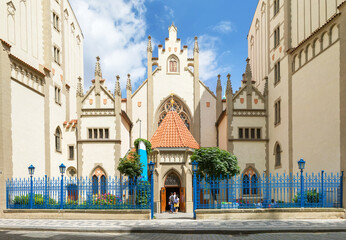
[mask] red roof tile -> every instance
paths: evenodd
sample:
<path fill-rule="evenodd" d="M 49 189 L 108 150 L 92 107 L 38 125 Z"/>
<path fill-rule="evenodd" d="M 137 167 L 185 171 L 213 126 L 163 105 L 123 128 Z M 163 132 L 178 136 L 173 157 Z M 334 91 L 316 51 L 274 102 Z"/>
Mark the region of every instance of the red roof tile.
<path fill-rule="evenodd" d="M 191 133 L 187 128 L 177 112 L 173 111 L 169 111 L 158 128 L 153 136 L 150 141 L 152 145 L 152 148 L 188 148 L 199 149 L 200 147 L 194 138 Z"/>

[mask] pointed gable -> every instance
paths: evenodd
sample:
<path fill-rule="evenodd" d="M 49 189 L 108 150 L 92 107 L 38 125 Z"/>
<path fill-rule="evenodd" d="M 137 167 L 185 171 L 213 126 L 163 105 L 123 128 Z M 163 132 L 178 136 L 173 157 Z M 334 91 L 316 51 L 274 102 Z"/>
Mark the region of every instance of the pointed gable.
<path fill-rule="evenodd" d="M 199 149 L 200 147 L 194 138 L 191 133 L 187 128 L 176 111 L 169 111 L 156 131 L 150 141 L 152 145 L 152 148 L 188 148 Z"/>

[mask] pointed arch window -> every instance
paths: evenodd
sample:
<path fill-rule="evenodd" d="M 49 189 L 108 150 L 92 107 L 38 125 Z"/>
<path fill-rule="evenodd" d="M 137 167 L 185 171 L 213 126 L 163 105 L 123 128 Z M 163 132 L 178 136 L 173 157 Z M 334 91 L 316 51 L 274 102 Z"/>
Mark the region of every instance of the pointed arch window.
<path fill-rule="evenodd" d="M 281 147 L 279 143 L 277 143 L 275 147 L 275 167 L 277 167 L 281 166 L 281 151 L 282 153 Z"/>
<path fill-rule="evenodd" d="M 178 73 L 179 71 L 179 61 L 177 57 L 173 55 L 168 58 L 168 72 L 171 73 Z"/>
<path fill-rule="evenodd" d="M 173 110 L 177 112 L 187 128 L 190 130 L 190 127 L 191 121 L 187 110 L 183 105 L 178 99 L 174 98 L 174 104 L 172 105 L 170 101 L 172 100 L 170 99 L 169 99 L 165 102 L 161 108 L 161 112 L 159 116 L 158 125 L 159 127 L 160 125 L 167 114 L 167 112 Z"/>
<path fill-rule="evenodd" d="M 242 190 L 243 195 L 257 195 L 259 192 L 258 187 L 259 187 L 258 183 L 259 181 L 259 177 L 256 171 L 251 167 L 248 168 L 248 169 L 244 171 L 243 180 L 242 178 L 243 186 L 243 192 Z"/>
<path fill-rule="evenodd" d="M 61 152 L 61 142 L 62 136 L 61 131 L 59 127 L 57 127 L 55 133 L 55 149 L 57 152 Z"/>

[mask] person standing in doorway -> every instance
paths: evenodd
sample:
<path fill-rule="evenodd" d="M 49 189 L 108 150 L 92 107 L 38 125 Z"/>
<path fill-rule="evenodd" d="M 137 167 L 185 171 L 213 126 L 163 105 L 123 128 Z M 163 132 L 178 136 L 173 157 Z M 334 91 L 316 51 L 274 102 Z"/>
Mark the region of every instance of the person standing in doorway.
<path fill-rule="evenodd" d="M 175 214 L 176 213 L 178 213 L 179 207 L 179 200 L 180 200 L 177 194 L 174 201 Z"/>
<path fill-rule="evenodd" d="M 174 211 L 174 196 L 172 191 L 171 194 L 169 198 L 170 212 L 171 213 L 175 212 Z"/>

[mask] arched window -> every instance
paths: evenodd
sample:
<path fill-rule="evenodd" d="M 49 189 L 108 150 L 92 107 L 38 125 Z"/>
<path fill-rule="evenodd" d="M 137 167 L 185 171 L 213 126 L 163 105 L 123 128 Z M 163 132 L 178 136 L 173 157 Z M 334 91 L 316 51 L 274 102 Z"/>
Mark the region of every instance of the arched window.
<path fill-rule="evenodd" d="M 249 176 L 246 174 L 243 176 L 243 194 L 245 195 L 247 195 L 251 192 L 249 191 L 250 185 Z"/>
<path fill-rule="evenodd" d="M 281 166 L 281 148 L 280 144 L 277 143 L 275 149 L 275 164 L 276 168 L 277 166 Z"/>
<path fill-rule="evenodd" d="M 171 58 L 169 61 L 169 72 L 177 72 L 178 64 L 176 59 L 175 58 Z"/>
<path fill-rule="evenodd" d="M 61 152 L 61 132 L 59 127 L 57 127 L 55 133 L 55 148 L 57 152 Z"/>
<path fill-rule="evenodd" d="M 244 172 L 243 179 L 243 195 L 256 195 L 260 192 L 258 190 L 259 184 L 258 186 L 259 178 L 259 177 L 257 173 L 252 167 L 248 167 Z"/>
<path fill-rule="evenodd" d="M 158 122 L 158 126 L 160 126 L 161 123 L 165 117 L 168 111 L 171 111 L 172 109 L 178 113 L 180 117 L 183 121 L 186 127 L 190 130 L 190 124 L 191 122 L 188 113 L 187 109 L 184 108 L 183 105 L 178 99 L 174 98 L 174 102 L 172 106 L 171 102 L 171 98 L 169 98 L 163 105 L 161 108 L 161 112 L 159 116 Z"/>
<path fill-rule="evenodd" d="M 179 187 L 180 185 L 180 180 L 178 176 L 176 174 L 172 173 L 168 175 L 165 181 L 165 186 L 172 186 Z"/>
<path fill-rule="evenodd" d="M 93 175 L 92 180 L 92 189 L 93 195 L 98 194 L 98 177 L 95 175 Z"/>
<path fill-rule="evenodd" d="M 101 194 L 106 194 L 106 178 L 103 174 L 101 177 Z"/>

